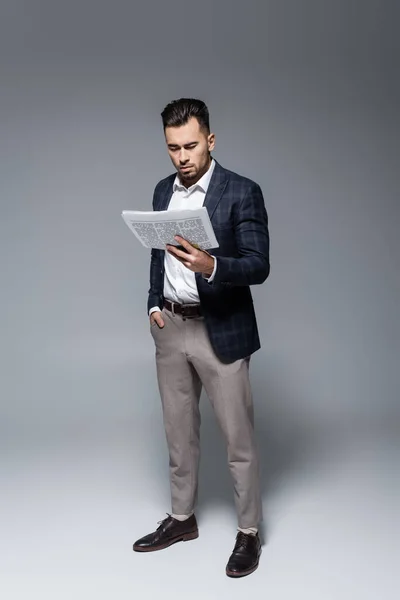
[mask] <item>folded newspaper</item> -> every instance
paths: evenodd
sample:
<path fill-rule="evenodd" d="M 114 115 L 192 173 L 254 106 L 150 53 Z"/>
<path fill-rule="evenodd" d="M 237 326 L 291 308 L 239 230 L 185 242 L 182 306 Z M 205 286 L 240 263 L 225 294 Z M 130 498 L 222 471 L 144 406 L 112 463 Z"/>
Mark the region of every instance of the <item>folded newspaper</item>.
<path fill-rule="evenodd" d="M 181 209 L 161 211 L 136 211 L 124 210 L 121 215 L 125 222 L 140 242 L 147 248 L 152 248 L 165 249 L 165 244 L 179 245 L 178 241 L 174 239 L 174 235 L 179 235 L 196 247 L 206 250 L 219 247 L 206 207 L 202 207 L 197 209 Z"/>

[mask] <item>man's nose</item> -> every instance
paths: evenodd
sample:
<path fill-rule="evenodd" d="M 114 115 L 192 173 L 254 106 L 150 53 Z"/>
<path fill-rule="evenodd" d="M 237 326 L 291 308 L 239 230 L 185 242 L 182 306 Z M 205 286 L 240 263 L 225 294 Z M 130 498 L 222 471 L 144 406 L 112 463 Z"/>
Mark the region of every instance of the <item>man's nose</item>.
<path fill-rule="evenodd" d="M 182 148 L 179 155 L 179 159 L 182 164 L 186 162 L 187 162 L 188 158 L 187 152 Z"/>

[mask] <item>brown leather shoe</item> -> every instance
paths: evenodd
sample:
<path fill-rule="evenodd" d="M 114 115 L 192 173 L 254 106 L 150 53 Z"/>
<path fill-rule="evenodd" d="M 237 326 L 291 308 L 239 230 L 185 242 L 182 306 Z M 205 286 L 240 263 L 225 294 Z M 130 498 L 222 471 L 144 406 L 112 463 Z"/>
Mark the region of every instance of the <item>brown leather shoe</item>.
<path fill-rule="evenodd" d="M 179 541 L 188 541 L 198 538 L 198 528 L 196 519 L 194 514 L 184 521 L 180 521 L 174 518 L 168 513 L 168 517 L 158 523 L 160 524 L 156 531 L 145 536 L 136 541 L 133 546 L 133 551 L 146 552 L 160 550 L 165 548 Z"/>
<path fill-rule="evenodd" d="M 246 534 L 240 531 L 239 531 L 236 538 L 236 544 L 226 567 L 226 574 L 230 577 L 241 577 L 251 573 L 257 569 L 261 552 L 261 543 L 258 535 Z"/>

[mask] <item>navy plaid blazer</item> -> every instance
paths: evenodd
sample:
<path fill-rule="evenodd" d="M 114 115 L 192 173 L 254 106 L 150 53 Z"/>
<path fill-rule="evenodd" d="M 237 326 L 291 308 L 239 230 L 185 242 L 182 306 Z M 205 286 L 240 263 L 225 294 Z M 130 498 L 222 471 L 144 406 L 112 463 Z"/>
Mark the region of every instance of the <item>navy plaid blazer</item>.
<path fill-rule="evenodd" d="M 219 244 L 218 248 L 208 251 L 217 258 L 217 268 L 213 281 L 209 284 L 201 273 L 195 273 L 195 277 L 202 311 L 211 343 L 216 354 L 224 362 L 230 362 L 250 355 L 260 348 L 260 343 L 252 296 L 249 286 L 263 283 L 270 273 L 268 218 L 261 189 L 257 183 L 224 168 L 216 161 L 214 170 L 203 204 L 207 209 Z M 150 265 L 150 286 L 147 305 L 148 311 L 155 306 L 163 307 L 164 267 L 164 250 L 152 249 Z M 153 198 L 153 210 L 166 210 L 173 193 L 173 184 L 176 174 L 172 174 L 158 183 L 155 188 Z"/>

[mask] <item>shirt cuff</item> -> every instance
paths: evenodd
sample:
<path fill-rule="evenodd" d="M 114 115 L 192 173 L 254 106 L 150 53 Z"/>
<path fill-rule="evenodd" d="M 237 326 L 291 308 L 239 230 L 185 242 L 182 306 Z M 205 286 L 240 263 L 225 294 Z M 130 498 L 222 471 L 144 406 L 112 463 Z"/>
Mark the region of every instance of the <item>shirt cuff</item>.
<path fill-rule="evenodd" d="M 158 311 L 161 312 L 161 309 L 157 306 L 153 307 L 149 310 L 148 316 L 149 316 L 154 312 Z"/>
<path fill-rule="evenodd" d="M 214 262 L 214 266 L 213 271 L 209 278 L 208 278 L 203 275 L 203 277 L 208 283 L 212 283 L 213 279 L 214 279 L 217 267 L 217 260 L 215 256 L 213 256 Z"/>

